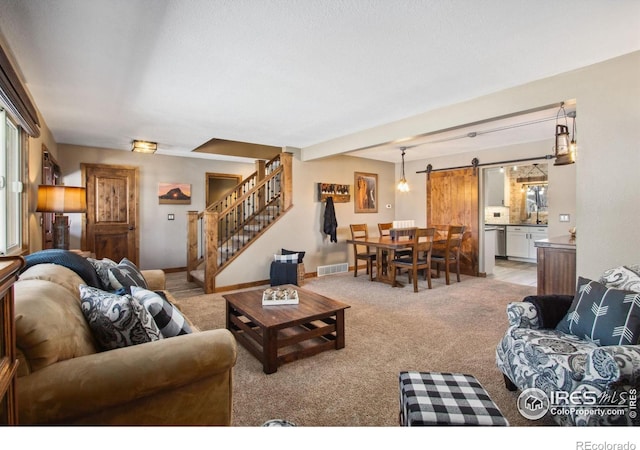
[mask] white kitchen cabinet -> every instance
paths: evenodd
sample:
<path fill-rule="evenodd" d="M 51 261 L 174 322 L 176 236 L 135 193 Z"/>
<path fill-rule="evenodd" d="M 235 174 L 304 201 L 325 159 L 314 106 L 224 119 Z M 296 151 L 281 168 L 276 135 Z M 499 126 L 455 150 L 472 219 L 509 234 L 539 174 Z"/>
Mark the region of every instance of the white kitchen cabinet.
<path fill-rule="evenodd" d="M 537 257 L 537 251 L 534 245 L 535 240 L 545 239 L 548 235 L 546 227 L 524 226 L 507 226 L 507 257 L 514 259 L 520 259 L 532 261 L 536 261 Z"/>
<path fill-rule="evenodd" d="M 534 245 L 535 241 L 548 238 L 548 232 L 546 227 L 530 227 L 531 229 L 529 233 L 529 237 L 528 241 L 529 247 L 528 251 L 529 257 L 537 260 L 537 250 Z"/>
<path fill-rule="evenodd" d="M 498 167 L 493 169 L 486 169 L 485 173 L 486 175 L 485 180 L 486 206 L 505 206 L 505 175 Z"/>

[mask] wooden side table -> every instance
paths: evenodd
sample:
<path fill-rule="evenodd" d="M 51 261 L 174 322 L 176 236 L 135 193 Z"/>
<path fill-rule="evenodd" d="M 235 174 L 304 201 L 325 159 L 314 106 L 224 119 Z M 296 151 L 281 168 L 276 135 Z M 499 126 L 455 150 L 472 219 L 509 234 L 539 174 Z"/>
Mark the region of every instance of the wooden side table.
<path fill-rule="evenodd" d="M 16 382 L 18 362 L 17 360 L 13 284 L 17 279 L 18 273 L 25 264 L 23 257 L 0 257 L 0 264 L 0 424 L 18 425 L 17 390 Z"/>

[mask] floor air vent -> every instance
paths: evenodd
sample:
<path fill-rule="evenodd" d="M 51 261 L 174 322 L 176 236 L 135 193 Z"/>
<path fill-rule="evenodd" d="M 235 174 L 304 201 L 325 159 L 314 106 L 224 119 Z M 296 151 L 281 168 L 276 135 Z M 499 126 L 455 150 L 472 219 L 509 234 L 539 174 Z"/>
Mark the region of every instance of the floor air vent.
<path fill-rule="evenodd" d="M 321 266 L 317 266 L 317 277 L 335 274 L 348 272 L 348 263 L 340 263 L 336 264 Z"/>

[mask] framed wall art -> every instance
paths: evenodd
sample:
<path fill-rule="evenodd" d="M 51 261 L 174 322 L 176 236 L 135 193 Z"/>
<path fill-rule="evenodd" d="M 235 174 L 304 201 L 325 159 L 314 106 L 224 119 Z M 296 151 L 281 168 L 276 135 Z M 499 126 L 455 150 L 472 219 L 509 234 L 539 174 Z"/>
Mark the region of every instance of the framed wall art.
<path fill-rule="evenodd" d="M 378 213 L 377 194 L 378 174 L 358 172 L 354 172 L 354 190 L 355 192 L 354 213 Z"/>
<path fill-rule="evenodd" d="M 191 184 L 181 183 L 168 183 L 160 182 L 158 188 L 158 194 L 159 204 L 191 204 Z"/>

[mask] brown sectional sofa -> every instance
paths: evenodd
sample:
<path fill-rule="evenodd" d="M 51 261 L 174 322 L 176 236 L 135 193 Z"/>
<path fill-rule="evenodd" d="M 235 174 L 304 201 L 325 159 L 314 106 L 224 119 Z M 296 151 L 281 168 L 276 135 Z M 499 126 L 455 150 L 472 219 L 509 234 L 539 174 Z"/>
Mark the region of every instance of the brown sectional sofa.
<path fill-rule="evenodd" d="M 194 333 L 108 351 L 99 351 L 88 324 L 81 312 L 79 286 L 85 282 L 72 270 L 57 264 L 38 264 L 28 268 L 14 285 L 17 348 L 19 361 L 18 388 L 19 424 L 152 425 L 230 425 L 232 421 L 232 371 L 236 361 L 236 342 L 230 332 L 224 329 L 201 331 L 194 329 Z M 164 272 L 156 270 L 142 272 L 151 290 L 165 290 Z"/>

